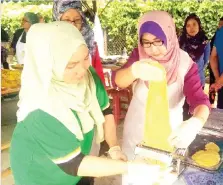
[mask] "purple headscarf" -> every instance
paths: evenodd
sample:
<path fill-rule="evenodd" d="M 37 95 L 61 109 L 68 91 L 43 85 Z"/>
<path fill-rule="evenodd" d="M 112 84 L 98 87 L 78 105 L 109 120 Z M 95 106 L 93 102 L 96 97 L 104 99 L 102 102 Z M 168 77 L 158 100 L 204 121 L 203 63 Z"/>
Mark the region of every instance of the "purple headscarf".
<path fill-rule="evenodd" d="M 141 27 L 140 28 L 139 35 L 141 39 L 144 33 L 150 33 L 154 35 L 158 38 L 162 40 L 165 46 L 167 47 L 167 42 L 165 34 L 160 26 L 156 23 L 152 21 L 148 21 L 144 23 L 143 23 Z"/>

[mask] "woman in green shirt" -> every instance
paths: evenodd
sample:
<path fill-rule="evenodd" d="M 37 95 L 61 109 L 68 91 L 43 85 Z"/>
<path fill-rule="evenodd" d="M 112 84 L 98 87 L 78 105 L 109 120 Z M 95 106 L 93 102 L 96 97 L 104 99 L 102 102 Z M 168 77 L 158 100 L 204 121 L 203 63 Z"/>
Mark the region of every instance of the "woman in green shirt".
<path fill-rule="evenodd" d="M 133 181 L 157 178 L 161 173 L 158 166 L 150 166 L 143 162 L 126 162 L 122 160 L 117 160 L 101 158 L 89 155 L 94 137 L 98 143 L 104 140 L 105 135 L 103 125 L 105 121 L 103 113 L 109 106 L 108 96 L 99 78 L 92 67 L 90 67 L 89 56 L 89 51 L 81 34 L 75 27 L 68 23 L 62 22 L 45 23 L 33 25 L 28 33 L 26 42 L 27 52 L 25 58 L 27 61 L 22 74 L 22 87 L 20 93 L 19 110 L 17 114 L 18 122 L 13 134 L 10 151 L 10 156 L 11 166 L 16 185 L 89 185 L 90 183 L 86 181 L 87 177 L 98 177 L 119 174 L 126 174 L 133 177 Z"/>

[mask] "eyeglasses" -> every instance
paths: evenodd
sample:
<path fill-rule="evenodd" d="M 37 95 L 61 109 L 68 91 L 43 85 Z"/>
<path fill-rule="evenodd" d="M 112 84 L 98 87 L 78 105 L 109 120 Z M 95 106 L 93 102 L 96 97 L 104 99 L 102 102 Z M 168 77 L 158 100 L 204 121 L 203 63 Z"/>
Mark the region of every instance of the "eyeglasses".
<path fill-rule="evenodd" d="M 141 45 L 145 48 L 148 48 L 152 46 L 150 45 L 158 46 L 162 46 L 163 45 L 163 41 L 161 40 L 156 40 L 158 41 L 151 42 L 145 41 L 141 41 Z"/>
<path fill-rule="evenodd" d="M 66 20 L 62 20 L 68 22 L 76 26 L 79 25 L 81 25 L 83 23 L 82 20 L 82 19 L 71 20 L 65 19 Z"/>

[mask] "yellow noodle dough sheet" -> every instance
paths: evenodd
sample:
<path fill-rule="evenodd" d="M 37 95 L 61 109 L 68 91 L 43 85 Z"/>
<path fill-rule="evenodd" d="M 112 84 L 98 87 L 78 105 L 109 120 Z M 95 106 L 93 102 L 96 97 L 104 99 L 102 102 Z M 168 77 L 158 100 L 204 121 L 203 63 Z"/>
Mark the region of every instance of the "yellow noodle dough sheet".
<path fill-rule="evenodd" d="M 163 71 L 163 81 L 157 82 L 150 81 L 149 84 L 149 88 L 146 106 L 145 118 L 144 131 L 144 136 L 143 141 L 144 145 L 162 150 L 166 151 L 171 152 L 173 151 L 173 147 L 169 144 L 168 139 L 169 135 L 170 135 L 172 130 L 171 129 L 169 118 L 169 109 L 167 89 L 166 73 L 164 68 L 161 64 L 157 63 L 155 63 L 151 64 L 159 68 Z"/>

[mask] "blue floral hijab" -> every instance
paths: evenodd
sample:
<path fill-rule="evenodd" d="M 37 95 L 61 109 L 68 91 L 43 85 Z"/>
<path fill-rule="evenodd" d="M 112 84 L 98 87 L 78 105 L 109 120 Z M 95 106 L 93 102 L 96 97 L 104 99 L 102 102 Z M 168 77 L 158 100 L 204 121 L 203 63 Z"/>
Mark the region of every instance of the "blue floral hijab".
<path fill-rule="evenodd" d="M 81 32 L 89 49 L 91 56 L 93 56 L 95 50 L 94 47 L 94 34 L 92 29 L 88 23 L 84 14 L 82 10 L 82 5 L 80 0 L 54 0 L 53 9 L 53 20 L 60 21 L 60 19 L 63 13 L 67 11 L 67 10 L 72 8 L 78 10 L 80 14 L 82 17 L 83 22 Z"/>

